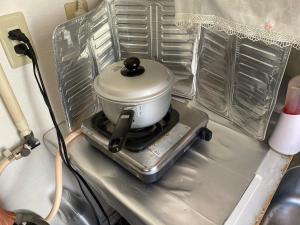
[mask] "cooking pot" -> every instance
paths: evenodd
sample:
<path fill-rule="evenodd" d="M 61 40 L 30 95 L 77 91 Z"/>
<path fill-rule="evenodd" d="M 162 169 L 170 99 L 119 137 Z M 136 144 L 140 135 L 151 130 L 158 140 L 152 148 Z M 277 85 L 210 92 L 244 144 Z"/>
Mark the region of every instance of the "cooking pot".
<path fill-rule="evenodd" d="M 146 59 L 139 59 L 135 57 L 130 57 L 123 61 L 119 61 L 107 66 L 101 74 L 94 79 L 94 88 L 101 101 L 102 109 L 107 118 L 115 125 L 108 147 L 110 151 L 117 152 L 121 150 L 125 143 L 129 129 L 138 129 L 150 126 L 158 122 L 165 116 L 169 109 L 171 100 L 171 90 L 174 79 L 173 73 L 167 68 L 158 62 Z"/>

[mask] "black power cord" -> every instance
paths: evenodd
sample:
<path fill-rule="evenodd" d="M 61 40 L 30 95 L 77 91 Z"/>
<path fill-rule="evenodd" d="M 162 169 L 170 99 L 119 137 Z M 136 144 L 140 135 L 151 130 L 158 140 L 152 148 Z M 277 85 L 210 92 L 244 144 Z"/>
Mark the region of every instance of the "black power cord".
<path fill-rule="evenodd" d="M 96 210 L 93 205 L 84 189 L 84 186 L 89 193 L 93 198 L 100 210 L 101 210 L 107 221 L 108 225 L 110 225 L 110 220 L 102 205 L 95 194 L 92 189 L 82 175 L 78 173 L 76 169 L 72 165 L 69 159 L 65 142 L 56 119 L 51 105 L 49 99 L 42 77 L 36 55 L 30 41 L 23 32 L 19 29 L 14 29 L 16 30 L 9 31 L 9 35 L 8 37 L 12 40 L 16 40 L 22 42 L 14 47 L 16 53 L 28 56 L 32 60 L 34 76 L 45 103 L 48 109 L 50 116 L 55 128 L 58 142 L 59 151 L 62 159 L 67 168 L 70 170 L 75 177 L 83 194 L 90 205 L 97 219 L 97 225 L 101 224 L 100 218 L 98 216 Z"/>

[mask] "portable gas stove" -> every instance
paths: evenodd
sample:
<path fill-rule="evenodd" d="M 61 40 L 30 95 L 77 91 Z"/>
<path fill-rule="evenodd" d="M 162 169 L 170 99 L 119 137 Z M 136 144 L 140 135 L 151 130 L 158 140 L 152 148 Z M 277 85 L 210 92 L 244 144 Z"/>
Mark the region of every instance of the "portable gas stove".
<path fill-rule="evenodd" d="M 129 132 L 125 146 L 121 151 L 114 153 L 108 150 L 109 139 L 112 133 L 113 128 L 113 124 L 107 119 L 102 111 L 83 122 L 82 126 L 82 130 L 88 140 L 91 144 L 137 177 L 145 183 L 151 183 L 156 181 L 169 169 L 179 156 L 183 154 L 194 141 L 198 138 L 208 141 L 212 138 L 212 132 L 206 128 L 208 121 L 208 115 L 201 111 L 184 103 L 180 102 L 176 100 L 172 100 L 172 107 L 167 114 L 161 121 L 154 125 L 143 129 L 133 130 Z"/>

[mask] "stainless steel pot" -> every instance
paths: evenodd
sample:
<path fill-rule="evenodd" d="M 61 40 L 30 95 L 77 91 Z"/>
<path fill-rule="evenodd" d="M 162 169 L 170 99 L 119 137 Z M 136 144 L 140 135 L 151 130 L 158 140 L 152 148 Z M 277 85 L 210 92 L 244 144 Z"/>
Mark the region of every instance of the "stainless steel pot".
<path fill-rule="evenodd" d="M 116 125 L 109 143 L 109 150 L 116 152 L 120 151 L 125 143 L 127 134 L 130 128 L 134 129 L 147 127 L 152 125 L 159 121 L 165 116 L 169 109 L 171 100 L 171 90 L 174 79 L 172 72 L 160 63 L 151 60 L 143 59 L 140 60 L 135 57 L 129 57 L 124 62 L 120 61 L 110 65 L 94 80 L 94 88 L 101 100 L 102 108 L 104 113 L 110 121 Z"/>

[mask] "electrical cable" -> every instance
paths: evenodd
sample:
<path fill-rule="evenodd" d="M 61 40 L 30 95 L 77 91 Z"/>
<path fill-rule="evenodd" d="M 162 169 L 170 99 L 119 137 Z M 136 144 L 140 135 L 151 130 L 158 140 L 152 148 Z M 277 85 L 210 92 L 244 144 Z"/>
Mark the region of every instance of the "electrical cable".
<path fill-rule="evenodd" d="M 92 189 L 84 178 L 77 171 L 71 164 L 70 160 L 68 157 L 67 149 L 65 141 L 58 124 L 56 119 L 51 105 L 49 99 L 44 83 L 42 78 L 41 73 L 35 52 L 29 40 L 24 33 L 23 34 L 21 30 L 17 29 L 9 32 L 9 38 L 14 40 L 23 41 L 26 45 L 24 49 L 24 44 L 20 44 L 14 47 L 17 53 L 26 55 L 32 60 L 34 76 L 36 81 L 45 103 L 48 109 L 50 116 L 55 128 L 58 142 L 58 147 L 61 158 L 64 163 L 67 167 L 73 174 L 76 179 L 83 194 L 90 205 L 97 219 L 97 224 L 100 225 L 101 222 L 93 205 L 84 189 L 82 183 L 86 189 L 91 195 L 107 221 L 108 225 L 110 225 L 110 221 L 108 216 L 102 205 L 95 194 Z"/>
<path fill-rule="evenodd" d="M 38 64 L 36 60 L 36 57 L 34 57 L 33 62 L 38 73 L 38 77 L 43 91 L 42 94 L 44 93 L 44 98 L 46 105 L 47 105 L 57 133 L 58 140 L 59 144 L 60 153 L 63 160 L 65 164 L 75 176 L 76 179 L 83 194 L 87 200 L 91 207 L 95 214 L 97 212 L 96 211 L 84 190 L 81 183 L 82 182 L 88 191 L 89 191 L 101 210 L 106 218 L 109 224 L 109 219 L 104 209 L 94 193 L 85 180 L 72 166 L 67 155 L 67 151 L 65 142 L 62 134 L 57 123 L 52 109 L 50 103 L 40 72 Z M 100 225 L 100 221 L 97 215 L 97 224 Z M 35 77 L 37 77 L 36 74 Z"/>
<path fill-rule="evenodd" d="M 95 214 L 97 210 L 95 210 L 93 205 L 89 199 L 82 186 L 81 182 L 83 183 L 86 188 L 90 193 L 103 213 L 105 217 L 108 222 L 109 225 L 110 223 L 109 218 L 104 209 L 102 205 L 88 184 L 85 180 L 73 167 L 68 157 L 66 145 L 64 138 L 56 121 L 56 119 L 49 100 L 43 80 L 41 76 L 41 74 L 38 63 L 36 59 L 36 58 L 35 54 L 33 58 L 33 63 L 37 72 L 38 76 L 34 75 L 40 79 L 35 81 L 39 82 L 40 80 L 41 89 L 41 93 L 43 96 L 53 122 L 56 130 L 59 144 L 60 153 L 65 164 L 74 175 L 84 196 L 85 196 L 92 209 Z M 99 218 L 96 213 L 97 223 L 98 225 L 102 224 L 101 223 Z M 27 47 L 33 48 L 31 47 L 31 45 Z"/>
<path fill-rule="evenodd" d="M 64 138 L 56 121 L 56 119 L 49 100 L 39 69 L 36 59 L 36 57 L 34 57 L 34 63 L 38 72 L 38 75 L 43 92 L 40 93 L 44 94 L 44 99 L 47 106 L 49 110 L 49 112 L 56 130 L 57 135 L 59 144 L 60 154 L 65 164 L 73 174 L 75 177 L 83 194 L 86 198 L 92 209 L 95 214 L 96 211 L 93 205 L 87 196 L 87 195 L 81 184 L 81 182 L 82 182 L 93 198 L 104 215 L 109 225 L 110 225 L 110 223 L 109 218 L 104 209 L 102 205 L 88 184 L 85 180 L 73 167 L 68 157 L 66 145 Z M 96 213 L 97 223 L 99 225 L 100 225 L 99 217 L 98 217 Z"/>

